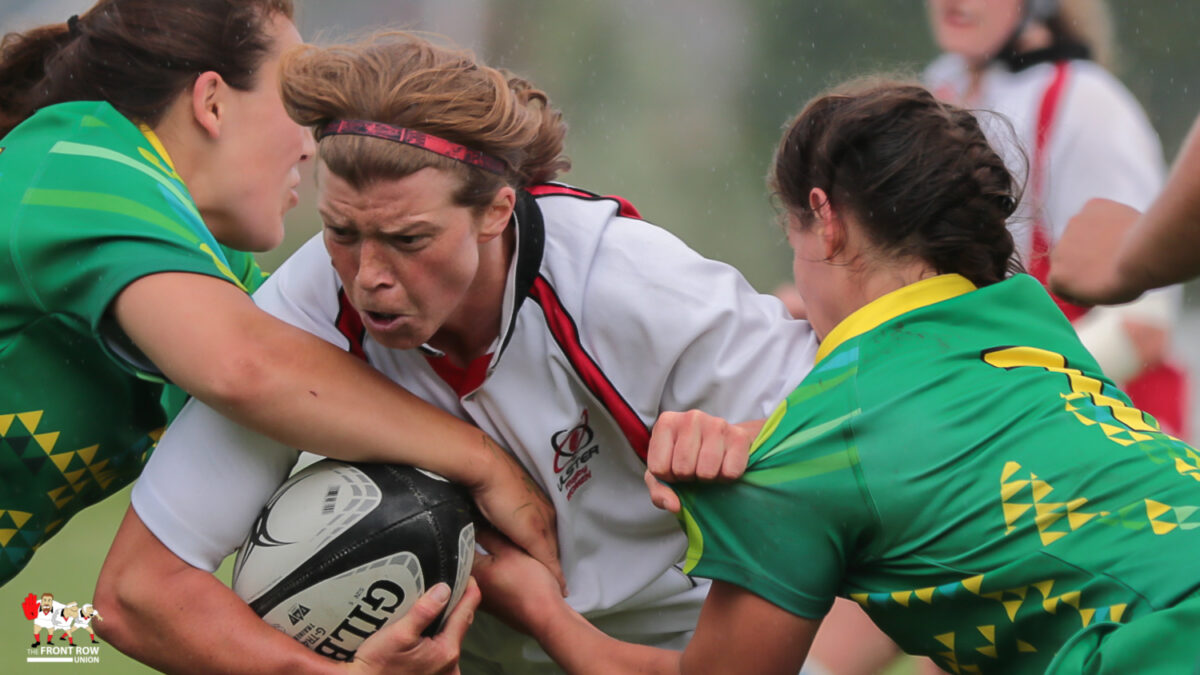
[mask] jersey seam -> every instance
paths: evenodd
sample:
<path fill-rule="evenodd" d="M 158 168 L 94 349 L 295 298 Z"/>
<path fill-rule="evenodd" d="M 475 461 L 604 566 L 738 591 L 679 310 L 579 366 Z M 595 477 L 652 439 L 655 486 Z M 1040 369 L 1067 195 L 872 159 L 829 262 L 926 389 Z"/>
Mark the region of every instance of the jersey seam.
<path fill-rule="evenodd" d="M 857 421 L 862 416 L 857 416 L 847 421 L 844 433 L 848 436 L 847 445 L 854 452 L 853 470 L 857 478 L 857 488 L 862 496 L 873 521 L 873 525 L 877 533 L 883 533 L 882 518 L 877 504 L 869 487 L 865 469 L 863 465 L 863 457 L 858 444 L 855 429 Z M 853 377 L 853 402 L 855 408 L 862 409 L 862 404 L 858 381 L 859 375 L 863 370 L 866 356 L 861 350 L 861 339 L 860 342 L 860 354 L 858 367 Z M 875 559 L 882 559 L 882 551 L 878 550 L 873 552 Z M 879 541 L 878 537 L 873 536 L 871 541 Z"/>

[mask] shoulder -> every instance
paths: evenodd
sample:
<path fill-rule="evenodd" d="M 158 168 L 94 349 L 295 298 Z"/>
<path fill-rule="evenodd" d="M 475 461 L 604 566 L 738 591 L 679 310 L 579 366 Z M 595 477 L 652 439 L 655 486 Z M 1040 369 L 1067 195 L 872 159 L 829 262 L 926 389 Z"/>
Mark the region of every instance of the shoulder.
<path fill-rule="evenodd" d="M 630 202 L 619 196 L 602 196 L 569 186 L 553 185 L 554 192 L 534 193 L 544 219 L 547 246 L 542 268 L 554 276 L 574 276 L 586 278 L 589 284 L 629 286 L 646 285 L 673 288 L 681 285 L 680 268 L 695 265 L 725 266 L 721 263 L 705 258 L 667 230 L 645 220 Z"/>
<path fill-rule="evenodd" d="M 15 220 L 36 220 L 49 238 L 55 235 L 54 223 L 62 224 L 63 235 L 75 238 L 94 236 L 109 241 L 126 233 L 155 239 L 176 241 L 189 247 L 199 244 L 215 245 L 186 186 L 159 144 L 105 102 L 75 102 L 46 107 L 6 136 L 0 162 L 16 164 L 11 169 L 23 177 L 13 185 L 21 194 L 9 196 L 19 200 L 19 210 L 11 216 Z M 73 224 L 86 219 L 86 229 Z"/>
<path fill-rule="evenodd" d="M 1088 61 L 1073 61 L 1071 65 L 1067 94 L 1064 104 L 1063 115 L 1075 129 L 1086 133 L 1101 129 L 1122 128 L 1127 134 L 1130 129 L 1153 136 L 1153 130 L 1141 105 L 1130 91 L 1115 76 L 1099 65 Z"/>
<path fill-rule="evenodd" d="M 623 313 L 669 301 L 694 303 L 706 290 L 689 281 L 701 270 L 720 270 L 725 276 L 736 272 L 721 263 L 704 258 L 667 230 L 645 221 L 629 202 L 619 197 L 605 197 L 568 186 L 552 185 L 553 192 L 534 193 L 544 221 L 546 243 L 541 272 L 566 302 L 590 313 L 599 311 Z"/>
<path fill-rule="evenodd" d="M 289 322 L 311 330 L 323 318 L 330 322 L 337 313 L 340 283 L 333 268 L 321 234 L 317 234 L 302 245 L 273 273 L 267 278 L 253 296 L 256 304 L 265 311 Z"/>

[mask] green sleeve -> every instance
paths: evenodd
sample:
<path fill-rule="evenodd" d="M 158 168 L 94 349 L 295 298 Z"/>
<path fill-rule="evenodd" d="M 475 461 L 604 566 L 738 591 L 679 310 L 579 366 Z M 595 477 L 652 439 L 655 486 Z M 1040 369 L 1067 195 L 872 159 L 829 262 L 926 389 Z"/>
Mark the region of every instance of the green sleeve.
<path fill-rule="evenodd" d="M 100 196 L 74 195 L 49 196 L 72 205 L 38 205 L 37 227 L 28 219 L 16 236 L 15 256 L 30 295 L 43 312 L 71 316 L 95 330 L 112 301 L 127 285 L 144 276 L 166 272 L 191 272 L 223 278 L 233 283 L 241 283 L 226 272 L 206 242 L 187 240 L 165 226 L 169 218 L 149 205 L 111 199 L 101 202 Z M 118 215 L 95 211 L 89 204 L 128 208 L 131 213 Z"/>
<path fill-rule="evenodd" d="M 744 478 L 732 483 L 690 483 L 676 485 L 685 509 L 681 515 L 689 540 L 686 572 L 738 585 L 799 616 L 817 619 L 825 616 L 840 588 L 844 568 L 878 523 L 863 496 L 853 424 L 858 413 L 853 394 L 855 366 L 835 367 L 815 370 L 773 413 L 753 449 Z"/>
<path fill-rule="evenodd" d="M 253 254 L 222 246 L 223 252 L 231 270 L 248 292 L 252 294 L 263 284 L 269 275 L 262 270 Z"/>
<path fill-rule="evenodd" d="M 105 106 L 98 106 L 93 117 L 64 110 L 43 116 L 26 132 L 32 138 L 25 147 L 12 147 L 14 170 L 28 177 L 22 188 L 13 194 L 9 247 L 17 276 L 35 311 L 62 316 L 96 330 L 113 299 L 131 282 L 146 275 L 167 272 L 191 272 L 223 278 L 246 290 L 240 276 L 251 272 L 241 259 L 236 272 L 205 225 L 185 185 L 136 127 Z M 39 137 L 39 123 L 47 128 Z"/>

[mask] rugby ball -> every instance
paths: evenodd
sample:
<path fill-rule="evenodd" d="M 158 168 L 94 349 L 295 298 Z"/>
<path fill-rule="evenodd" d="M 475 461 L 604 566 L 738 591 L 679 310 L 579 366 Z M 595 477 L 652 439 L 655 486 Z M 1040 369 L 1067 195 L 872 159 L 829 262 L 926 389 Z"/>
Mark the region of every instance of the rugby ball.
<path fill-rule="evenodd" d="M 232 588 L 264 620 L 316 652 L 337 660 L 350 661 L 362 641 L 385 625 L 403 616 L 427 588 L 444 581 L 453 588 L 446 611 L 426 632 L 435 634 L 466 588 L 475 550 L 470 498 L 462 488 L 432 473 L 405 465 L 350 463 L 324 459 L 300 471 L 283 484 L 266 504 L 236 557 Z"/>

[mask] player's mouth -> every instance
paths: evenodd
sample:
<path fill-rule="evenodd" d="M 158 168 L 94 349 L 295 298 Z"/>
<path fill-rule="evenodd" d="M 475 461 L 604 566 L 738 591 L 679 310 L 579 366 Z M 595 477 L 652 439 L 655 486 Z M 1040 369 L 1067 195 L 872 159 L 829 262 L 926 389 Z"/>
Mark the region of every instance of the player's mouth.
<path fill-rule="evenodd" d="M 393 329 L 400 325 L 406 317 L 406 315 L 368 310 L 361 310 L 360 313 L 368 328 L 380 331 L 385 331 Z"/>
<path fill-rule="evenodd" d="M 974 16 L 969 12 L 957 7 L 953 7 L 947 9 L 942 12 L 941 17 L 944 24 L 956 28 L 967 28 L 973 26 L 976 21 Z"/>

